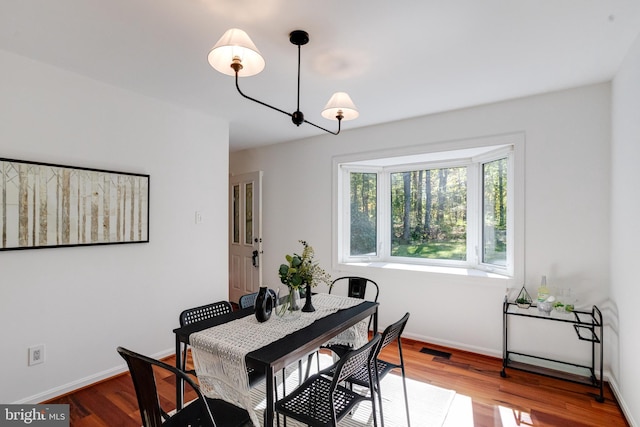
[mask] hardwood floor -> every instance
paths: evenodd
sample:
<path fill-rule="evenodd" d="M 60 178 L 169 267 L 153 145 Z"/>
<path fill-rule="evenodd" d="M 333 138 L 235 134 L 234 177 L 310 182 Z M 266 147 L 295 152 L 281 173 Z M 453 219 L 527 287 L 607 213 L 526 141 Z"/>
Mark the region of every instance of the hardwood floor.
<path fill-rule="evenodd" d="M 542 427 L 573 426 L 577 427 L 624 426 L 628 425 L 609 387 L 605 385 L 605 402 L 599 404 L 594 398 L 598 390 L 590 387 L 508 369 L 508 378 L 501 378 L 500 374 L 502 362 L 498 359 L 437 346 L 416 341 L 403 339 L 403 347 L 408 377 L 444 388 L 452 389 L 470 402 L 466 419 L 474 420 L 460 427 L 503 427 L 520 425 Z M 141 422 L 133 387 L 129 375 L 121 375 L 48 402 L 70 404 L 71 427 L 109 426 L 140 426 Z M 158 385 L 162 401 L 173 402 L 175 394 L 175 379 L 166 376 Z M 419 352 L 424 347 L 450 353 L 450 358 L 436 356 Z M 393 361 L 396 349 L 387 347 L 381 357 Z M 169 358 L 166 363 L 174 364 L 174 358 Z"/>
<path fill-rule="evenodd" d="M 605 402 L 599 404 L 594 397 L 599 393 L 599 389 L 542 376 L 508 369 L 508 378 L 501 378 L 502 360 L 476 354 L 454 350 L 410 340 L 403 340 L 403 347 L 408 376 L 440 387 L 453 389 L 460 395 L 472 398 L 473 426 L 508 426 L 513 425 L 554 426 L 573 426 L 577 427 L 590 426 L 629 426 L 608 385 L 605 383 Z M 428 355 L 420 352 L 423 346 L 451 353 L 451 357 L 447 359 Z M 521 419 L 521 424 L 516 424 L 515 419 Z"/>

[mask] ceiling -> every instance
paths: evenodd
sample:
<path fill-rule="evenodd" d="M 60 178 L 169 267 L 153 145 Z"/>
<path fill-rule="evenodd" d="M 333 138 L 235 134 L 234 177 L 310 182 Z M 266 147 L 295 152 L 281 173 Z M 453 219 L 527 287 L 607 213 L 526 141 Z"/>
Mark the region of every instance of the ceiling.
<path fill-rule="evenodd" d="M 239 80 L 242 91 L 251 96 L 292 113 L 296 108 L 297 47 L 289 43 L 288 34 L 295 29 L 307 30 L 311 42 L 302 48 L 300 109 L 308 120 L 333 130 L 337 123 L 320 117 L 320 112 L 334 91 L 348 91 L 360 112 L 360 118 L 342 123 L 344 130 L 610 80 L 640 31 L 640 0 L 386 0 L 0 0 L 0 49 L 40 61 L 122 88 L 230 120 L 230 151 L 324 134 L 308 124 L 296 127 L 287 116 L 246 100 L 236 92 L 233 78 L 213 70 L 207 63 L 207 53 L 226 29 L 234 27 L 245 29 L 265 58 L 267 67 L 261 74 Z"/>

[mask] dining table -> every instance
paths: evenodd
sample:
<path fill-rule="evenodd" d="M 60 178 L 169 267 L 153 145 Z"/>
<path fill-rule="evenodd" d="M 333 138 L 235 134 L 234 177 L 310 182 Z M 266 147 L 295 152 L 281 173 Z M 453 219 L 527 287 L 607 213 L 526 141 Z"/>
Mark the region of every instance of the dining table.
<path fill-rule="evenodd" d="M 275 417 L 276 373 L 304 358 L 326 344 L 339 343 L 359 347 L 368 341 L 368 318 L 373 317 L 373 331 L 378 329 L 378 303 L 335 295 L 323 294 L 313 294 L 314 313 L 301 313 L 291 320 L 273 315 L 265 322 L 259 322 L 256 318 L 252 307 L 239 310 L 175 329 L 176 351 L 176 366 L 180 369 L 182 361 L 182 345 L 190 344 L 199 383 L 204 393 L 209 397 L 223 399 L 247 409 L 254 425 L 261 425 L 251 405 L 250 389 L 265 380 L 265 397 L 266 405 L 263 418 L 264 426 L 273 427 Z M 183 383 L 179 380 L 176 385 L 176 398 L 178 407 L 182 407 L 184 394 Z"/>

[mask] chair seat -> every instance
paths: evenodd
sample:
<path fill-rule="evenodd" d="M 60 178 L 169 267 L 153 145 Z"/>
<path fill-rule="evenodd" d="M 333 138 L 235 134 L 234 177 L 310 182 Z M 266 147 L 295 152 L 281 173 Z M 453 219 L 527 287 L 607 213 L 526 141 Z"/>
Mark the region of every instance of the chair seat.
<path fill-rule="evenodd" d="M 205 398 L 214 417 L 217 426 L 234 427 L 248 427 L 253 425 L 247 411 L 220 399 L 215 399 Z M 192 402 L 163 423 L 163 427 L 178 427 L 191 426 L 214 427 L 203 405 L 196 402 Z"/>
<path fill-rule="evenodd" d="M 280 413 L 306 424 L 316 426 L 333 426 L 333 420 L 331 416 L 330 399 L 329 394 L 332 380 L 318 374 L 311 377 L 295 390 L 285 397 L 276 403 L 276 410 Z M 334 407 L 336 420 L 340 420 L 346 416 L 353 408 L 357 404 L 367 398 L 342 386 L 337 386 L 334 392 Z"/>
<path fill-rule="evenodd" d="M 342 344 L 333 344 L 328 346 L 324 346 L 321 348 L 327 349 L 331 351 L 336 354 L 337 357 L 340 358 L 350 351 L 354 349 L 352 348 L 354 347 Z"/>
<path fill-rule="evenodd" d="M 346 380 L 347 382 L 358 385 L 364 387 L 368 387 L 368 374 L 367 369 L 361 369 L 355 373 Z M 383 360 L 378 359 L 377 362 L 378 374 L 378 378 L 382 378 L 390 371 L 397 368 L 401 368 L 401 365 L 394 364 Z"/>

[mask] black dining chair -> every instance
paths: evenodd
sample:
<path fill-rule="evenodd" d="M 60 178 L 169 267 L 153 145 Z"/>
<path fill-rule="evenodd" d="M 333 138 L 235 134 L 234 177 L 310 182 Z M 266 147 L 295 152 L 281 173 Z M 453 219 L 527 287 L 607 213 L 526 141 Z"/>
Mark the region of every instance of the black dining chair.
<path fill-rule="evenodd" d="M 362 299 L 366 299 L 367 287 L 370 286 L 375 287 L 374 296 L 369 300 L 377 302 L 379 295 L 379 287 L 375 281 L 364 277 L 356 276 L 343 276 L 333 280 L 328 292 L 331 294 L 335 287 L 347 286 L 346 290 L 347 296 Z"/>
<path fill-rule="evenodd" d="M 180 327 L 212 318 L 221 315 L 232 312 L 232 306 L 230 302 L 224 300 L 209 304 L 187 309 L 181 312 L 179 317 Z M 186 365 L 188 350 L 188 345 L 183 343 L 182 358 L 182 364 L 181 369 L 186 372 Z M 195 371 L 191 370 L 187 372 L 195 375 Z"/>
<path fill-rule="evenodd" d="M 353 298 L 366 299 L 368 286 L 374 288 L 373 298 L 368 299 L 377 303 L 379 295 L 379 285 L 374 281 L 365 277 L 355 276 L 344 276 L 333 280 L 331 285 L 329 288 L 329 295 L 336 287 L 347 286 L 347 296 Z M 350 348 L 343 346 L 335 345 L 330 347 L 337 355 L 343 354 Z M 369 329 L 370 331 L 373 319 L 372 316 L 369 320 Z"/>
<path fill-rule="evenodd" d="M 374 372 L 377 376 L 375 384 L 378 387 L 377 392 L 379 401 L 381 417 L 383 412 L 382 400 L 380 386 L 380 381 L 385 377 L 387 373 L 394 369 L 400 369 L 402 378 L 407 422 L 407 426 L 410 427 L 410 420 L 408 398 L 404 363 L 401 340 L 401 336 L 411 314 L 407 312 L 400 320 L 388 326 L 382 333 L 380 343 L 375 352 L 375 364 L 378 369 Z M 345 381 L 348 383 L 358 385 L 364 387 L 368 387 L 369 383 L 368 379 L 369 373 L 368 369 L 362 368 L 349 376 Z M 399 356 L 399 364 L 394 363 L 380 359 L 379 356 L 382 350 L 393 342 L 396 342 Z M 381 426 L 384 427 L 384 419 Z"/>
<path fill-rule="evenodd" d="M 316 427 L 336 427 L 338 422 L 354 409 L 357 404 L 366 400 L 371 400 L 374 427 L 377 427 L 375 387 L 375 375 L 371 369 L 375 351 L 382 337 L 377 333 L 369 342 L 360 348 L 348 352 L 334 365 L 311 376 L 292 392 L 276 402 L 275 407 L 277 413 L 294 419 L 309 426 Z M 346 379 L 362 369 L 368 371 L 368 388 L 371 393 L 361 394 L 341 385 Z"/>
<path fill-rule="evenodd" d="M 258 293 L 259 292 L 247 294 L 240 296 L 238 304 L 241 310 L 242 309 L 252 307 L 255 305 L 255 301 L 257 297 Z M 274 290 L 270 289 L 268 289 L 269 294 L 275 299 L 276 298 L 276 294 Z"/>
<path fill-rule="evenodd" d="M 336 287 L 346 287 L 346 296 L 353 298 L 365 299 L 367 295 L 367 287 L 374 289 L 373 296 L 370 300 L 377 303 L 379 295 L 379 285 L 374 281 L 365 277 L 355 276 L 343 276 L 333 280 L 329 288 L 329 295 Z M 330 344 L 332 345 L 320 347 L 330 350 L 340 357 L 352 348 L 342 344 Z M 306 377 L 308 377 L 310 371 L 310 367 L 314 353 L 317 357 L 317 369 L 320 370 L 320 362 L 319 353 L 315 352 L 308 356 Z M 369 320 L 368 330 L 371 329 L 373 319 L 372 316 Z"/>
<path fill-rule="evenodd" d="M 117 350 L 127 363 L 135 389 L 143 427 L 174 427 L 195 426 L 218 427 L 248 427 L 253 425 L 247 411 L 220 399 L 208 399 L 189 375 L 173 366 L 160 361 L 134 352 L 119 346 Z M 166 405 L 166 399 L 163 394 L 162 400 L 158 393 L 157 380 L 163 377 L 155 376 L 158 369 L 172 373 L 176 376 L 176 382 L 181 379 L 191 387 L 197 393 L 197 398 L 179 410 L 168 411 L 160 404 Z"/>

